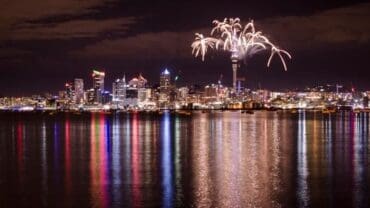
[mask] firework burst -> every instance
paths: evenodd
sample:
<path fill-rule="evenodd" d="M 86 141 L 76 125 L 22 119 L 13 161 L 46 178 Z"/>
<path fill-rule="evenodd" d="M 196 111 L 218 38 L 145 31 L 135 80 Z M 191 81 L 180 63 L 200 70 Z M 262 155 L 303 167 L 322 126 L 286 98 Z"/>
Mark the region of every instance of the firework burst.
<path fill-rule="evenodd" d="M 204 37 L 202 34 L 196 33 L 195 41 L 191 44 L 192 52 L 196 58 L 201 55 L 203 62 L 208 49 L 222 50 L 230 52 L 232 59 L 242 60 L 264 50 L 270 50 L 270 55 L 267 64 L 268 68 L 275 54 L 279 57 L 285 70 L 288 70 L 283 56 L 285 56 L 291 59 L 291 55 L 286 51 L 279 48 L 269 41 L 267 37 L 263 35 L 261 31 L 256 31 L 253 21 L 251 21 L 243 27 L 239 18 L 225 18 L 224 21 L 213 20 L 213 24 L 215 25 L 211 32 L 211 37 Z"/>

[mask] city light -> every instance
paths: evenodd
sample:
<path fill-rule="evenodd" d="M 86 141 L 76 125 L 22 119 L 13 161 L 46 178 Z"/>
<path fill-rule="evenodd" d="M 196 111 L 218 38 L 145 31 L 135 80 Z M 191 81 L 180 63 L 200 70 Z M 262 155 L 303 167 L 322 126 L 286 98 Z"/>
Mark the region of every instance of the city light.
<path fill-rule="evenodd" d="M 10 0 L 4 1 L 0 17 L 0 64 L 2 71 L 0 85 L 0 208 L 45 207 L 164 207 L 271 208 L 290 207 L 370 207 L 370 102 L 368 59 L 370 46 L 370 4 L 363 1 L 212 1 L 151 1 L 87 0 L 33 1 Z"/>
<path fill-rule="evenodd" d="M 93 70 L 93 74 L 91 75 L 96 76 L 105 76 L 105 72 L 100 71 L 96 70 Z"/>
<path fill-rule="evenodd" d="M 84 89 L 84 80 L 80 78 L 74 79 L 74 82 L 66 82 L 64 90 L 60 91 L 58 95 L 25 97 L 17 98 L 8 97 L 0 98 L 0 109 L 3 111 L 51 111 L 55 110 L 62 111 L 83 111 L 94 112 L 98 111 L 133 112 L 141 111 L 146 112 L 160 112 L 163 110 L 174 110 L 183 115 L 191 115 L 188 111 L 197 110 L 241 110 L 242 113 L 254 113 L 249 110 L 289 110 L 302 109 L 316 111 L 320 111 L 325 114 L 333 114 L 340 110 L 352 110 L 355 112 L 370 112 L 369 100 L 370 92 L 360 92 L 352 91 L 353 87 L 346 88 L 342 85 L 323 85 L 296 91 L 273 91 L 266 89 L 253 90 L 243 87 L 238 94 L 234 94 L 234 88 L 223 85 L 220 81 L 215 84 L 211 83 L 197 89 L 190 85 L 181 86 L 177 86 L 177 82 L 178 76 L 172 77 L 169 69 L 165 68 L 159 75 L 159 85 L 153 85 L 140 73 L 126 82 L 126 76 L 113 80 L 111 92 L 105 89 L 105 73 L 101 73 L 93 70 L 93 84 L 92 88 Z"/>

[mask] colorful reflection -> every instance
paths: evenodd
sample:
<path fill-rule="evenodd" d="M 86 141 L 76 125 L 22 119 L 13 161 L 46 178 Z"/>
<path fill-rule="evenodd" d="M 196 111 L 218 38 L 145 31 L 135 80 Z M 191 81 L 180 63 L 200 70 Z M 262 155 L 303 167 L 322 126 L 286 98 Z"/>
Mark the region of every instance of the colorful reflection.
<path fill-rule="evenodd" d="M 365 126 L 367 123 L 368 118 L 366 114 L 362 113 L 356 116 L 356 114 L 351 121 L 352 132 L 351 136 L 352 136 L 351 140 L 353 141 L 352 150 L 352 159 L 351 164 L 353 168 L 352 171 L 353 176 L 352 183 L 355 191 L 353 193 L 353 203 L 354 207 L 368 207 L 362 202 L 366 202 L 366 199 L 368 199 L 369 195 L 365 195 L 366 191 L 368 187 L 364 184 L 368 184 L 367 178 L 368 166 L 368 159 L 367 146 L 369 138 L 365 129 L 368 129 Z"/>
<path fill-rule="evenodd" d="M 41 149 L 41 153 L 42 179 L 42 191 L 46 193 L 48 190 L 48 160 L 47 155 L 48 151 L 47 144 L 47 138 L 46 125 L 45 121 L 42 121 L 41 130 L 41 138 L 42 142 Z M 42 195 L 42 202 L 43 206 L 47 206 L 47 197 L 46 195 Z"/>
<path fill-rule="evenodd" d="M 24 142 L 25 137 L 24 133 L 25 127 L 23 123 L 22 122 L 18 122 L 17 125 L 16 135 L 17 143 L 17 156 L 18 170 L 19 180 L 22 184 L 23 182 L 25 168 L 24 165 L 24 156 L 25 152 L 24 147 Z"/>
<path fill-rule="evenodd" d="M 307 143 L 306 138 L 307 134 L 306 129 L 306 112 L 304 111 L 299 111 L 298 126 L 298 139 L 297 163 L 298 161 L 297 168 L 298 175 L 297 182 L 298 185 L 297 190 L 297 194 L 299 207 L 308 207 L 309 203 L 309 191 L 307 181 L 308 174 L 307 159 L 307 149 L 306 145 Z"/>
<path fill-rule="evenodd" d="M 182 150 L 187 148 L 182 146 L 185 143 L 181 143 L 188 138 L 186 137 L 182 137 L 181 131 L 181 127 L 187 129 L 186 127 L 188 127 L 185 125 L 181 126 L 181 122 L 178 116 L 177 118 L 176 116 L 174 124 L 174 129 L 175 133 L 174 138 L 175 145 L 174 146 L 174 162 L 173 160 L 174 165 L 175 175 L 174 177 L 176 190 L 173 191 L 177 194 L 175 198 L 177 202 L 182 200 L 184 196 L 184 194 L 182 188 L 182 182 L 183 184 L 182 175 L 182 164 L 184 161 L 182 157 Z"/>
<path fill-rule="evenodd" d="M 95 207 L 109 207 L 108 203 L 109 199 L 107 188 L 109 183 L 108 168 L 108 160 L 107 162 L 109 152 L 107 147 L 108 139 L 109 139 L 106 133 L 108 127 L 105 119 L 105 115 L 101 113 L 102 114 L 92 114 L 90 130 L 91 130 L 90 146 L 91 150 L 90 154 L 90 175 L 91 179 L 90 183 L 91 187 L 91 191 L 92 205 Z"/>
<path fill-rule="evenodd" d="M 141 198 L 140 191 L 141 180 L 139 179 L 141 178 L 140 173 L 141 166 L 140 162 L 141 158 L 139 146 L 139 141 L 140 143 L 139 136 L 139 121 L 138 116 L 136 113 L 133 115 L 132 122 L 132 141 L 131 146 L 132 144 L 131 150 L 132 148 L 131 154 L 131 158 L 132 178 L 132 189 L 133 205 L 137 207 L 140 203 Z"/>
<path fill-rule="evenodd" d="M 267 126 L 265 129 L 268 138 L 270 138 L 269 141 L 272 144 L 266 145 L 270 148 L 266 153 L 268 159 L 267 163 L 270 163 L 271 168 L 266 179 L 271 181 L 271 185 L 269 189 L 270 201 L 271 201 L 267 206 L 277 206 L 275 207 L 281 206 L 280 196 L 281 197 L 285 195 L 281 188 L 283 179 L 288 177 L 284 176 L 281 170 L 283 157 L 282 156 L 282 135 L 279 134 L 279 130 L 282 128 L 277 114 L 273 114 L 273 116 L 266 125 Z M 270 129 L 270 133 L 269 130 L 267 130 Z"/>
<path fill-rule="evenodd" d="M 191 192 L 194 196 L 194 202 L 196 207 L 210 207 L 211 205 L 210 197 L 211 191 L 211 187 L 212 183 L 210 181 L 210 170 L 208 162 L 210 152 L 209 149 L 210 148 L 209 144 L 208 131 L 209 121 L 206 114 L 200 114 L 198 119 L 193 121 L 193 132 L 191 143 L 192 150 L 191 155 L 192 163 L 193 179 L 194 191 Z"/>
<path fill-rule="evenodd" d="M 60 206 L 103 207 L 298 207 L 369 207 L 369 201 L 369 115 L 365 113 L 357 114 L 347 112 L 330 115 L 301 111 L 297 113 L 257 111 L 253 114 L 242 114 L 238 112 L 212 112 L 208 113 L 196 112 L 187 117 L 165 113 L 161 115 L 137 114 L 102 114 L 98 113 L 78 116 L 58 116 L 33 121 L 10 119 L 6 122 L 0 120 L 2 130 L 0 151 L 9 156 L 0 158 L 0 166 L 8 168 L 0 170 L 0 192 L 6 194 L 6 203 L 22 208 L 30 202 L 30 206 L 53 206 L 57 201 Z"/>
<path fill-rule="evenodd" d="M 60 160 L 61 156 L 60 145 L 60 128 L 58 122 L 55 121 L 53 131 L 54 129 L 53 138 L 53 146 L 54 144 L 53 151 L 53 166 L 54 170 L 53 171 L 53 181 L 55 185 L 59 185 L 57 184 L 60 183 L 61 175 L 61 169 L 64 167 L 61 167 L 62 164 Z"/>
<path fill-rule="evenodd" d="M 173 199 L 174 195 L 173 184 L 173 166 L 174 166 L 173 162 L 172 151 L 171 128 L 171 120 L 169 112 L 165 112 L 162 119 L 161 129 L 162 127 L 161 138 L 161 159 L 162 181 L 162 187 L 163 191 L 162 202 L 163 207 L 173 207 Z"/>
<path fill-rule="evenodd" d="M 68 116 L 65 121 L 65 127 L 64 131 L 65 135 L 65 154 L 64 152 L 65 158 L 64 157 L 65 163 L 64 168 L 65 170 L 65 181 L 67 193 L 70 192 L 71 186 L 71 162 L 70 139 L 71 141 L 70 134 L 70 121 Z"/>
<path fill-rule="evenodd" d="M 143 172 L 146 174 L 143 176 L 143 180 L 145 184 L 149 184 L 153 183 L 154 176 L 153 178 L 151 172 L 153 170 L 152 167 L 152 153 L 153 155 L 152 148 L 153 136 L 151 135 L 152 127 L 153 126 L 154 126 L 150 120 L 145 120 L 145 122 L 142 122 L 142 128 L 141 137 L 143 142 L 141 143 L 144 155 L 143 156 L 143 163 L 142 161 L 143 168 Z"/>
<path fill-rule="evenodd" d="M 120 119 L 117 114 L 113 119 L 112 132 L 112 181 L 113 185 L 112 189 L 113 195 L 113 200 L 116 201 L 121 201 L 121 190 L 120 190 L 122 182 L 121 179 L 121 173 L 122 175 L 121 168 L 122 164 L 121 163 L 121 134 L 120 123 Z"/>
<path fill-rule="evenodd" d="M 123 140 L 124 146 L 124 150 L 123 148 L 124 153 L 122 153 L 124 162 L 123 166 L 125 167 L 123 174 L 124 181 L 123 182 L 124 186 L 123 187 L 123 191 L 126 192 L 131 193 L 132 189 L 132 180 L 131 159 L 131 121 L 129 116 L 125 116 L 127 117 L 124 120 L 125 124 L 124 125 L 124 130 L 122 133 L 124 138 Z M 124 206 L 130 206 L 132 199 L 132 195 L 128 194 L 127 194 L 123 202 Z"/>

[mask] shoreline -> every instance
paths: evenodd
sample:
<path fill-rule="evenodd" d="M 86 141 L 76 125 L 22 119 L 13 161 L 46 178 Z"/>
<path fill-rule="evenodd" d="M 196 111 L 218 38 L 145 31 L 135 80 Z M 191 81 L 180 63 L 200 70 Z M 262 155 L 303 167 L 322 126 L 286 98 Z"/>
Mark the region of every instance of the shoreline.
<path fill-rule="evenodd" d="M 299 111 L 312 112 L 316 112 L 324 114 L 335 114 L 339 112 L 367 113 L 370 113 L 370 109 L 352 109 L 348 108 L 338 109 L 319 109 L 293 108 L 289 109 L 275 108 L 252 108 L 234 109 L 226 108 L 224 109 L 168 109 L 146 110 L 62 110 L 40 109 L 25 111 L 20 110 L 0 109 L 0 113 L 19 114 L 48 114 L 52 115 L 57 114 L 69 114 L 69 113 L 77 115 L 82 114 L 100 113 L 111 114 L 132 114 L 136 113 L 141 114 L 162 114 L 166 112 L 173 114 L 181 114 L 185 115 L 195 113 L 226 112 L 237 112 L 249 114 L 253 114 L 255 112 L 265 111 L 270 112 L 279 112 L 298 113 Z"/>

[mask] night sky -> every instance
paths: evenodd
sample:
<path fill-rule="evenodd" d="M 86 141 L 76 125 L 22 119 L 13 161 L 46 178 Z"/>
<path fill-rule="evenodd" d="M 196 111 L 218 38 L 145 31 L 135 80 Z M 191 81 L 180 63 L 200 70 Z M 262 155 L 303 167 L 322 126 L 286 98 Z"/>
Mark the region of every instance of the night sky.
<path fill-rule="evenodd" d="M 63 88 L 64 83 L 75 78 L 84 78 L 86 88 L 92 87 L 91 70 L 95 68 L 106 71 L 106 87 L 111 90 L 111 82 L 124 74 L 129 78 L 141 73 L 152 84 L 159 83 L 159 72 L 168 67 L 173 74 L 180 74 L 179 85 L 194 84 L 216 83 L 222 73 L 224 84 L 231 84 L 231 68 L 229 55 L 221 53 L 209 53 L 205 62 L 192 56 L 190 45 L 194 38 L 194 33 L 198 31 L 207 34 L 212 28 L 212 20 L 228 17 L 240 17 L 243 23 L 253 19 L 257 28 L 279 46 L 289 51 L 294 59 L 287 61 L 288 69 L 286 73 L 277 58 L 269 68 L 265 67 L 269 55 L 263 52 L 251 58 L 241 66 L 240 74 L 246 77 L 247 87 L 254 88 L 260 87 L 272 89 L 302 88 L 326 83 L 352 85 L 358 89 L 370 89 L 370 3 L 363 1 L 314 0 L 308 1 L 266 1 L 262 0 L 254 1 L 174 1 L 147 1 L 137 0 L 129 1 L 107 0 L 34 0 L 30 1 L 12 0 L 1 0 L 0 9 L 0 95 L 29 95 L 47 92 L 55 93 Z"/>

